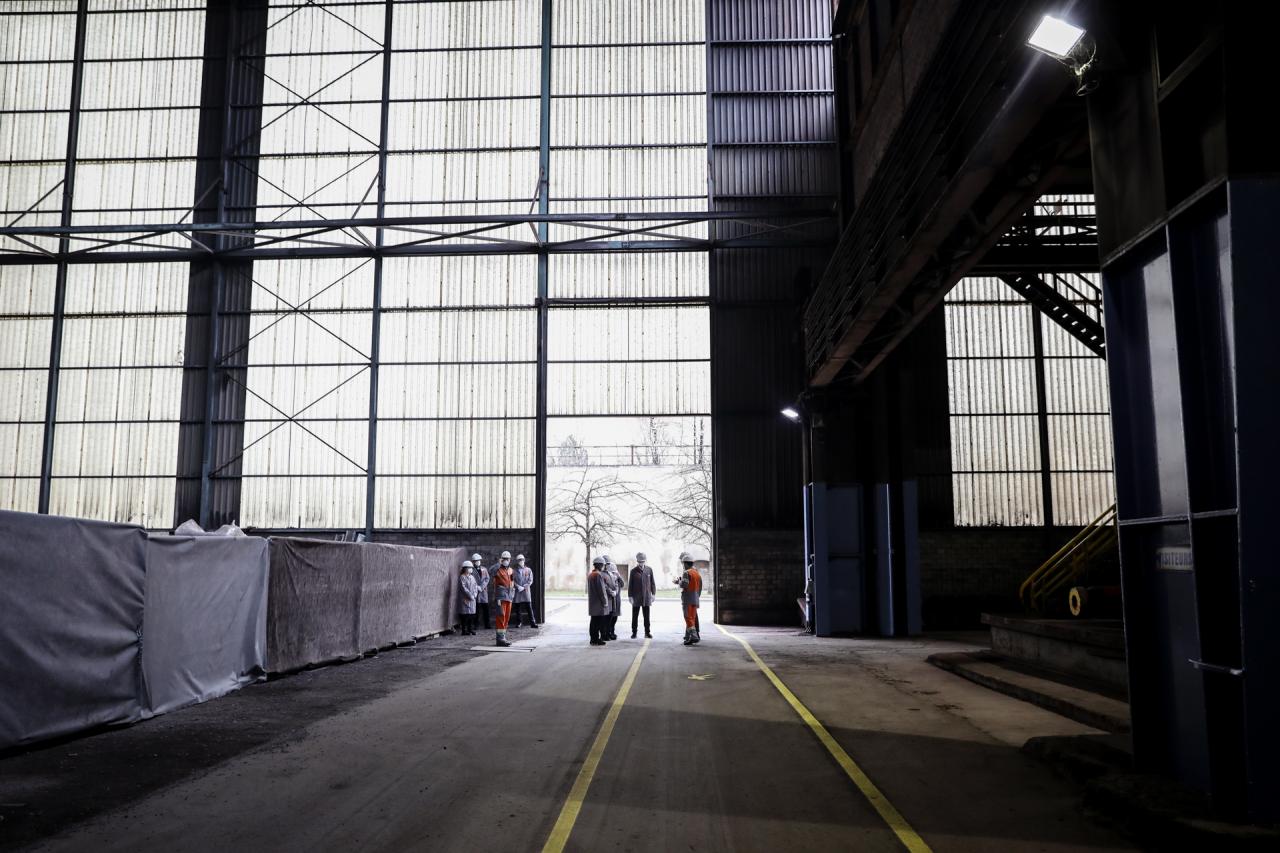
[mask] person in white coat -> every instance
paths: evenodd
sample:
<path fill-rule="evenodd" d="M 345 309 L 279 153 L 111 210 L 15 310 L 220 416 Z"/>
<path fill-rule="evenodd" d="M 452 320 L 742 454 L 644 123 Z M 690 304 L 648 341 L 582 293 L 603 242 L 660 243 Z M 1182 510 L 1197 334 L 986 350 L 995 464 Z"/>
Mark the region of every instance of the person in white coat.
<path fill-rule="evenodd" d="M 606 645 L 605 637 L 612 601 L 610 588 L 604 571 L 605 563 L 601 556 L 593 559 L 592 569 L 587 578 L 588 607 L 590 619 L 589 633 L 591 646 Z"/>
<path fill-rule="evenodd" d="M 463 562 L 460 573 L 459 586 L 459 612 L 462 635 L 475 635 L 477 595 L 478 586 L 473 573 L 473 562 L 468 560 Z"/>
<path fill-rule="evenodd" d="M 637 565 L 630 570 L 628 592 L 631 608 L 632 639 L 637 637 L 639 615 L 643 613 L 645 637 L 651 639 L 651 608 L 656 598 L 656 582 L 652 569 L 647 563 L 647 556 L 642 552 L 636 554 Z"/>
<path fill-rule="evenodd" d="M 483 622 L 483 627 L 487 630 L 491 628 L 490 619 L 489 594 L 490 576 L 488 569 L 483 565 L 482 556 L 478 553 L 473 553 L 471 560 L 474 567 L 475 579 L 478 587 L 477 596 L 477 611 Z"/>
<path fill-rule="evenodd" d="M 622 592 L 625 585 L 624 581 L 616 565 L 606 553 L 602 558 L 605 562 L 605 570 L 610 588 L 611 602 L 611 611 L 608 622 L 608 640 L 617 640 L 616 623 L 620 615 L 621 609 Z"/>
<path fill-rule="evenodd" d="M 526 557 L 522 554 L 518 554 L 515 559 L 515 585 L 514 614 L 516 627 L 522 627 L 525 613 L 527 612 L 530 626 L 535 629 L 539 627 L 532 605 L 532 588 L 534 581 L 534 574 L 532 568 L 526 565 Z"/>

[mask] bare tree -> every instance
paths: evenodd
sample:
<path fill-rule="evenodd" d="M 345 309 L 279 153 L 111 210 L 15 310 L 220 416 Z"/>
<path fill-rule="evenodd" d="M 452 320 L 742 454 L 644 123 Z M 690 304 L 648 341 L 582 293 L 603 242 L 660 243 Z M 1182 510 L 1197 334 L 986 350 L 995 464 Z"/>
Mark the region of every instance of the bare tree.
<path fill-rule="evenodd" d="M 643 442 L 639 464 L 644 465 L 660 466 L 664 464 L 664 457 L 676 442 L 672 437 L 672 425 L 669 421 L 655 417 L 648 417 L 643 428 Z"/>
<path fill-rule="evenodd" d="M 559 484 L 554 490 L 549 505 L 547 522 L 549 535 L 556 540 L 568 539 L 583 544 L 586 550 L 586 559 L 589 567 L 593 553 L 624 538 L 638 533 L 635 527 L 621 518 L 618 511 L 619 503 L 637 491 L 634 484 L 621 480 L 615 473 L 590 478 L 585 467 L 578 478 Z"/>
<path fill-rule="evenodd" d="M 589 451 L 574 435 L 568 435 L 559 445 L 556 449 L 552 464 L 563 467 L 586 467 L 589 462 Z"/>
<path fill-rule="evenodd" d="M 713 487 L 711 461 L 705 454 L 699 453 L 695 463 L 683 467 L 671 477 L 670 498 L 660 503 L 642 495 L 647 505 L 646 516 L 653 520 L 675 538 L 710 549 L 713 529 Z"/>

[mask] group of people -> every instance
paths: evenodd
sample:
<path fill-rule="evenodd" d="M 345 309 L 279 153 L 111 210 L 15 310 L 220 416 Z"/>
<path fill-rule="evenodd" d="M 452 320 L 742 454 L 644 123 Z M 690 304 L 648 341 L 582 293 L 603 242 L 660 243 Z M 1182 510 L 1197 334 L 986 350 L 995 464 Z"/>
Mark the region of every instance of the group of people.
<path fill-rule="evenodd" d="M 482 618 L 485 631 L 490 629 L 490 603 L 491 595 L 496 608 L 493 621 L 498 646 L 511 646 L 506 636 L 514 609 L 517 627 L 522 627 L 526 612 L 532 629 L 539 627 L 532 605 L 533 569 L 527 565 L 525 555 L 517 555 L 513 567 L 510 551 L 502 551 L 497 564 L 489 568 L 485 567 L 481 553 L 476 553 L 463 563 L 460 571 L 459 610 L 462 635 L 475 635 L 478 618 Z"/>
<path fill-rule="evenodd" d="M 621 612 L 621 598 L 623 579 L 617 567 L 607 554 L 594 558 L 587 582 L 590 645 L 603 646 L 610 640 L 617 640 L 616 624 Z M 638 553 L 627 584 L 628 595 L 631 605 L 631 639 L 637 638 L 639 617 L 643 614 L 645 637 L 652 638 L 650 609 L 656 597 L 656 583 L 645 553 Z M 694 564 L 693 558 L 686 552 L 679 557 L 684 569 L 678 584 L 681 588 L 681 603 L 686 625 L 684 644 L 691 645 L 700 641 L 700 626 L 697 614 L 702 586 L 701 577 Z"/>
<path fill-rule="evenodd" d="M 516 556 L 513 567 L 510 551 L 503 551 L 494 567 L 485 567 L 481 553 L 476 553 L 461 565 L 459 584 L 459 614 L 462 635 L 476 635 L 477 621 L 482 618 L 485 631 L 490 629 L 490 601 L 496 605 L 493 621 L 497 646 L 511 646 L 506 636 L 513 611 L 519 628 L 527 612 L 531 628 L 539 628 L 532 606 L 533 571 L 522 554 Z M 617 639 L 616 624 L 621 612 L 622 589 L 626 586 L 631 606 L 631 639 L 637 638 L 640 616 L 643 615 L 645 638 L 651 638 L 651 609 L 656 597 L 656 580 L 645 553 L 638 553 L 626 583 L 615 563 L 606 555 L 594 557 L 587 582 L 590 645 L 598 646 Z M 691 555 L 686 552 L 679 556 L 684 570 L 678 582 L 681 589 L 681 605 L 686 627 L 683 644 L 692 645 L 700 641 L 700 623 L 698 617 L 702 580 Z"/>

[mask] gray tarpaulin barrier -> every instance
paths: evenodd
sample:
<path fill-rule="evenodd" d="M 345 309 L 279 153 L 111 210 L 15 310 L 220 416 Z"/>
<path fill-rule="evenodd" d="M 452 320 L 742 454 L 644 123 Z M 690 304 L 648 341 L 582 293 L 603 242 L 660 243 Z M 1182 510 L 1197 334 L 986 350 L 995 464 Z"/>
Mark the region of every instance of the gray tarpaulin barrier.
<path fill-rule="evenodd" d="M 144 715 L 139 635 L 143 622 L 146 534 L 139 527 L 0 510 L 0 748 L 38 741 L 105 724 L 133 722 Z"/>
<path fill-rule="evenodd" d="M 466 557 L 463 549 L 432 549 L 371 543 L 361 545 L 364 557 L 361 590 L 359 646 L 363 651 L 446 630 L 456 623 L 457 568 Z"/>
<path fill-rule="evenodd" d="M 253 681 L 265 668 L 265 637 L 268 567 L 267 539 L 240 536 L 198 535 L 194 536 L 153 536 L 148 538 L 142 661 L 151 714 L 159 714 L 223 695 Z"/>
<path fill-rule="evenodd" d="M 303 539 L 273 537 L 270 541 L 270 571 L 267 634 L 268 669 L 273 672 L 286 672 L 306 665 L 359 655 L 358 628 L 362 557 L 359 544 Z"/>
<path fill-rule="evenodd" d="M 271 570 L 267 628 L 268 670 L 282 673 L 313 664 L 358 656 L 363 652 L 446 630 L 456 622 L 456 572 L 465 556 L 464 549 L 443 550 L 369 543 L 351 543 L 289 538 L 271 538 Z"/>

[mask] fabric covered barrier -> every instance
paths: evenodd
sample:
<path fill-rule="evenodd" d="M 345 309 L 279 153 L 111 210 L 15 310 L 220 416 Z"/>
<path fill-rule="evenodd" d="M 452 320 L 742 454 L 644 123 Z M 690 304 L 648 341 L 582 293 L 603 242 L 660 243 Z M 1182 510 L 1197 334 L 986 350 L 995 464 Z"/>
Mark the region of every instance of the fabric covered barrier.
<path fill-rule="evenodd" d="M 214 535 L 148 537 L 146 551 L 146 575 L 142 657 L 149 714 L 160 714 L 223 695 L 255 680 L 265 669 L 265 635 L 269 560 L 267 540 L 254 537 Z"/>
<path fill-rule="evenodd" d="M 267 628 L 267 669 L 272 672 L 288 672 L 308 665 L 355 657 L 364 652 L 445 630 L 456 622 L 456 571 L 466 557 L 463 549 L 443 550 L 369 543 L 353 543 L 272 537 Z"/>
<path fill-rule="evenodd" d="M 25 744 L 105 724 L 133 722 L 145 715 L 139 638 L 143 625 L 146 535 L 140 527 L 0 510 L 0 749 Z"/>
<path fill-rule="evenodd" d="M 457 569 L 466 558 L 463 549 L 432 549 L 372 543 L 362 544 L 363 563 L 359 645 L 362 650 L 368 650 L 447 630 L 456 623 Z"/>
<path fill-rule="evenodd" d="M 267 663 L 269 672 L 285 672 L 310 664 L 352 657 L 359 654 L 358 625 L 362 567 L 360 544 L 306 539 L 273 537 L 270 541 L 270 571 L 267 628 Z"/>

